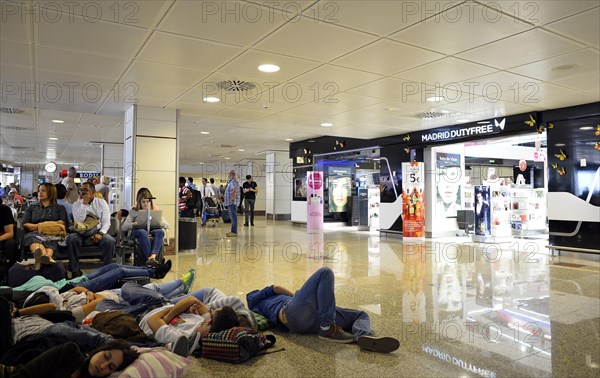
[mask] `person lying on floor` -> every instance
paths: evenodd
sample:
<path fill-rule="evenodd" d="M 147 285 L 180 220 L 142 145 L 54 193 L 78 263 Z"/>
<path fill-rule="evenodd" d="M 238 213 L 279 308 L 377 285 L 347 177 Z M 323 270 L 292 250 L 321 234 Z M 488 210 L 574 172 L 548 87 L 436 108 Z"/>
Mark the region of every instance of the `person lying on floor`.
<path fill-rule="evenodd" d="M 282 286 L 272 285 L 259 290 L 255 290 L 247 294 L 247 301 L 249 309 L 266 317 L 281 330 L 302 334 L 317 334 L 320 339 L 338 343 L 351 343 L 355 342 L 363 349 L 384 353 L 393 352 L 399 348 L 399 341 L 391 337 L 374 337 L 370 325 L 370 320 L 368 314 L 362 311 L 337 307 L 334 292 L 334 273 L 330 268 L 324 267 L 316 271 L 295 294 Z"/>
<path fill-rule="evenodd" d="M 40 304 L 51 303 L 56 305 L 57 309 L 71 311 L 77 323 L 82 323 L 83 319 L 92 312 L 95 311 L 99 303 L 106 299 L 110 300 L 117 303 L 122 302 L 122 289 L 116 289 L 104 290 L 95 293 L 81 286 L 75 287 L 67 291 L 60 293 L 55 287 L 45 286 L 30 295 L 24 302 L 24 308 Z M 150 283 L 143 287 L 147 288 L 163 294 L 166 299 L 188 293 L 195 276 L 195 270 L 191 269 L 180 278 L 176 280 L 158 284 Z"/>
<path fill-rule="evenodd" d="M 230 306 L 211 310 L 203 303 L 193 296 L 188 296 L 174 304 L 170 304 L 151 311 L 144 315 L 140 322 L 140 327 L 147 335 L 152 336 L 160 343 L 173 343 L 172 352 L 185 356 L 192 354 L 199 344 L 201 338 L 212 332 L 219 332 L 239 325 L 238 315 Z"/>
<path fill-rule="evenodd" d="M 172 262 L 168 260 L 155 267 L 137 266 L 121 265 L 114 263 L 103 266 L 88 274 L 68 281 L 62 280 L 54 282 L 41 276 L 34 276 L 23 285 L 13 288 L 14 291 L 35 291 L 44 286 L 52 286 L 64 291 L 76 286 L 80 286 L 90 291 L 97 292 L 104 290 L 112 289 L 122 279 L 136 276 L 163 279 L 172 267 Z"/>
<path fill-rule="evenodd" d="M 130 365 L 138 358 L 139 354 L 130 347 L 128 343 L 120 340 L 114 340 L 104 344 L 87 354 L 82 353 L 76 343 L 69 342 L 56 346 L 42 353 L 35 358 L 24 364 L 15 367 L 11 366 L 0 365 L 0 376 L 17 378 L 36 377 L 60 378 L 67 377 L 75 378 L 84 377 L 106 377 L 117 371 L 121 371 Z"/>

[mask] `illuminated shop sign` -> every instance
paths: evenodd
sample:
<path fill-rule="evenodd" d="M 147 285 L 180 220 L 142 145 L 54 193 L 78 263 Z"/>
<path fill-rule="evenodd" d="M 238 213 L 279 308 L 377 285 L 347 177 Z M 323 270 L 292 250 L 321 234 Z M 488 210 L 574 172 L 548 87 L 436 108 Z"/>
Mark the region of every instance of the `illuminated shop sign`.
<path fill-rule="evenodd" d="M 434 132 L 421 135 L 421 142 L 442 141 L 465 138 L 471 136 L 491 134 L 497 133 L 504 129 L 505 119 L 500 120 L 502 121 L 495 120 L 493 126 L 492 124 L 480 125 L 463 128 L 458 129 Z"/>

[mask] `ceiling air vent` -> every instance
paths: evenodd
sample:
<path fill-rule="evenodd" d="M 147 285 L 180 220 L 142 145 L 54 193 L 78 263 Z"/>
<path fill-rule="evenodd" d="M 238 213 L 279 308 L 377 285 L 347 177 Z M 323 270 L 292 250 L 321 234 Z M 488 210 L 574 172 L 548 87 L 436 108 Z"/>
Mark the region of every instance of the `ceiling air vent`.
<path fill-rule="evenodd" d="M 218 87 L 226 91 L 235 92 L 239 92 L 248 91 L 253 89 L 257 86 L 255 84 L 250 82 L 239 80 L 226 80 L 217 83 Z"/>
<path fill-rule="evenodd" d="M 24 113 L 24 110 L 16 108 L 10 107 L 1 107 L 0 109 L 0 113 L 7 114 L 20 114 Z"/>
<path fill-rule="evenodd" d="M 34 128 L 25 127 L 15 126 L 3 126 L 2 129 L 14 131 L 34 131 Z"/>
<path fill-rule="evenodd" d="M 11 149 L 16 150 L 20 150 L 20 151 L 24 150 L 28 150 L 33 149 L 33 147 L 27 146 L 10 146 Z"/>
<path fill-rule="evenodd" d="M 431 120 L 451 117 L 461 114 L 459 113 L 446 113 L 434 111 L 425 111 L 427 112 L 422 112 L 415 115 L 416 118 L 424 120 Z"/>

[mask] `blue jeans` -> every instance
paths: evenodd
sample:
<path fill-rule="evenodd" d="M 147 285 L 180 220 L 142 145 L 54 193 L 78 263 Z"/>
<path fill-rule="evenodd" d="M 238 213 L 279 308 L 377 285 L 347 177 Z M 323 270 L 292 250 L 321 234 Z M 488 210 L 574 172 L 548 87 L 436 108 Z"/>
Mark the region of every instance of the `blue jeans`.
<path fill-rule="evenodd" d="M 68 270 L 72 272 L 79 272 L 79 254 L 82 244 L 88 246 L 92 245 L 89 237 L 84 237 L 78 233 L 70 233 L 67 238 L 67 248 L 69 261 L 68 266 Z M 111 235 L 105 234 L 97 245 L 103 251 L 103 265 L 107 265 L 111 263 L 115 252 L 115 240 Z"/>
<path fill-rule="evenodd" d="M 212 289 L 209 288 L 204 288 L 177 298 L 171 299 L 171 303 L 174 304 L 185 298 L 190 297 L 188 296 L 193 296 L 200 301 L 204 303 L 205 296 L 208 291 Z"/>
<path fill-rule="evenodd" d="M 77 344 L 82 352 L 88 352 L 107 342 L 114 341 L 112 336 L 102 333 L 91 327 L 84 327 L 72 321 L 65 321 L 67 322 L 57 323 L 53 325 L 46 330 L 45 335 L 50 335 L 62 337 L 66 337 L 68 340 Z"/>
<path fill-rule="evenodd" d="M 231 220 L 231 232 L 237 234 L 237 207 L 235 204 L 231 204 L 227 206 Z"/>
<path fill-rule="evenodd" d="M 142 276 L 147 277 L 153 277 L 154 272 L 153 269 L 143 266 L 144 267 L 132 266 L 127 266 L 111 263 L 113 264 L 106 265 L 96 270 L 88 275 L 88 281 L 79 283 L 78 285 L 87 289 L 93 292 L 97 292 L 111 289 L 122 279 L 128 277 Z"/>
<path fill-rule="evenodd" d="M 171 281 L 167 282 L 158 284 L 154 283 L 150 283 L 143 286 L 144 287 L 155 291 L 163 295 L 164 297 L 169 298 L 175 297 L 183 293 L 184 287 L 183 287 L 181 279 Z"/>
<path fill-rule="evenodd" d="M 149 258 L 151 254 L 158 254 L 163 245 L 164 233 L 163 229 L 156 229 L 149 231 L 152 237 L 152 241 L 151 243 L 146 229 L 138 229 L 133 230 L 132 234 L 132 238 L 138 243 L 138 247 L 143 253 L 146 258 Z"/>
<path fill-rule="evenodd" d="M 334 324 L 353 334 L 357 338 L 363 335 L 371 335 L 370 320 L 368 314 L 362 311 L 342 308 L 335 305 L 334 282 L 334 275 L 331 269 L 325 267 L 316 271 L 295 294 L 283 310 L 288 322 L 287 326 L 292 333 L 307 334 L 313 334 L 319 331 L 320 326 L 324 327 Z"/>

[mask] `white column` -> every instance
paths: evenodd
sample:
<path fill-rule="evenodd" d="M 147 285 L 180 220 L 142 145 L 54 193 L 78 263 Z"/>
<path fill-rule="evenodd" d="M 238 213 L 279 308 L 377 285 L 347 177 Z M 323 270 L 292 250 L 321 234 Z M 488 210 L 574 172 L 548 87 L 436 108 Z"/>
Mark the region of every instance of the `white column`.
<path fill-rule="evenodd" d="M 135 196 L 138 190 L 143 187 L 147 187 L 156 198 L 155 202 L 163 212 L 165 218 L 171 226 L 169 237 L 176 237 L 178 208 L 178 140 L 178 110 L 147 107 L 133 105 L 125 113 L 125 143 L 123 164 L 124 168 L 124 181 L 122 197 L 122 207 L 128 209 L 135 205 Z"/>
<path fill-rule="evenodd" d="M 292 169 L 292 162 L 287 151 L 275 151 L 266 153 L 265 176 L 265 207 L 267 219 L 282 220 L 291 220 L 292 187 L 293 176 Z"/>

